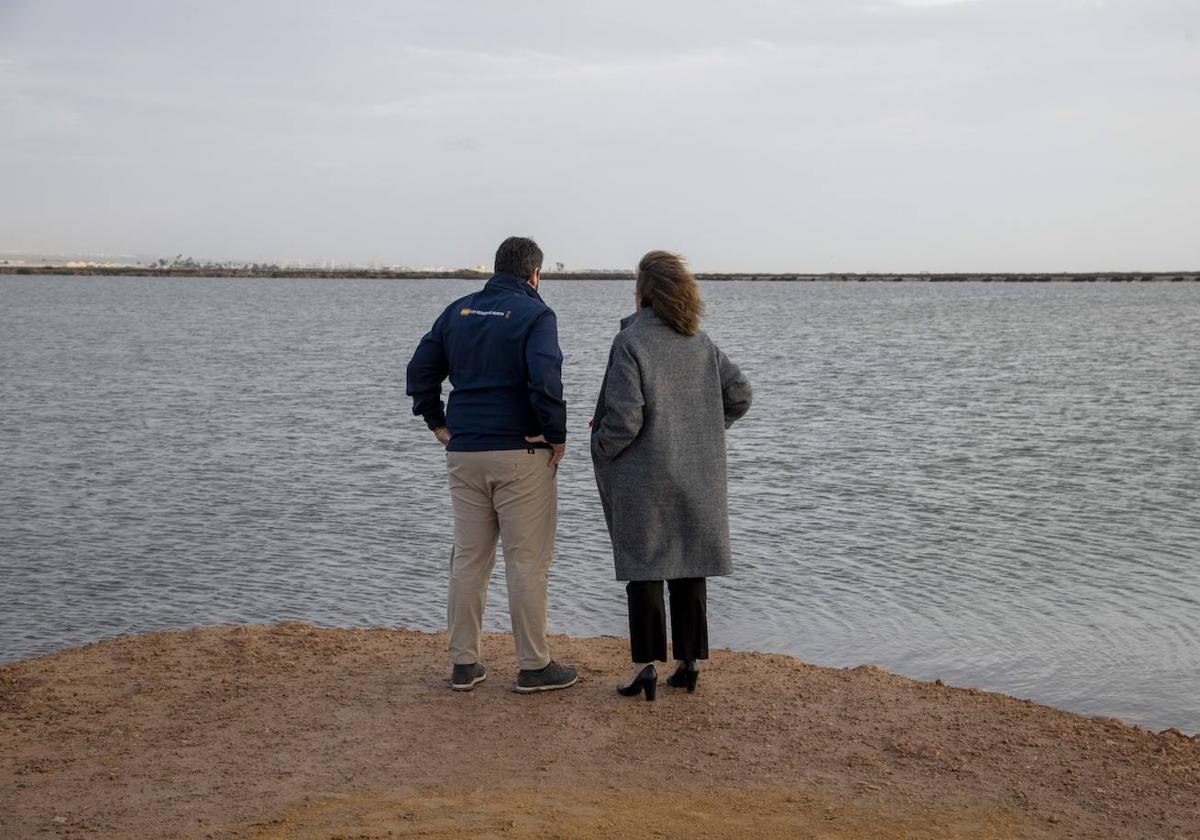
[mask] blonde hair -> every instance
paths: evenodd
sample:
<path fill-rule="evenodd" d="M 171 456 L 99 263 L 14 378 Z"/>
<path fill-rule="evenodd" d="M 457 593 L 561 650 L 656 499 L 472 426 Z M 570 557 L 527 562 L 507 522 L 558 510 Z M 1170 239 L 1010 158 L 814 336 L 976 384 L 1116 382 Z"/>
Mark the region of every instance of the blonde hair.
<path fill-rule="evenodd" d="M 639 262 L 636 279 L 636 293 L 643 307 L 651 307 L 658 316 L 679 333 L 689 336 L 697 333 L 704 307 L 697 282 L 680 255 L 662 250 L 654 250 L 645 254 Z"/>

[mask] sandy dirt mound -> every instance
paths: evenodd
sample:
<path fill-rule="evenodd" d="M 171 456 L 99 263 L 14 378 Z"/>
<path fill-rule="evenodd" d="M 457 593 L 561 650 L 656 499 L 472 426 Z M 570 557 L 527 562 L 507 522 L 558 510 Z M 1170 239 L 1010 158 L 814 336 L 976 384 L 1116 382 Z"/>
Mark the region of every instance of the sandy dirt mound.
<path fill-rule="evenodd" d="M 509 690 L 516 673 L 510 636 L 488 636 L 483 649 L 491 677 L 470 694 L 449 692 L 443 636 L 399 630 L 325 630 L 290 622 L 274 626 L 217 627 L 122 638 L 0 667 L 0 838 L 65 837 L 158 838 L 375 838 L 412 836 L 615 837 L 1007 838 L 1011 837 L 1200 838 L 1200 742 L 1169 731 L 1158 735 L 1111 720 L 1087 718 L 999 695 L 908 680 L 869 666 L 850 670 L 816 668 L 784 656 L 719 652 L 707 663 L 695 696 L 661 687 L 657 703 L 619 698 L 612 689 L 625 672 L 626 643 L 619 639 L 553 639 L 555 657 L 580 667 L 581 684 L 565 691 L 524 697 Z"/>
<path fill-rule="evenodd" d="M 691 790 L 681 792 L 599 791 L 588 788 L 552 788 L 536 789 L 507 789 L 467 794 L 440 792 L 398 799 L 347 795 L 330 797 L 262 825 L 253 840 L 324 840 L 395 837 L 448 838 L 475 836 L 515 838 L 578 837 L 629 838 L 679 837 L 696 838 L 806 837 L 828 840 L 857 840 L 861 838 L 921 838 L 925 840 L 993 840 L 1038 834 L 1036 827 L 1025 825 L 1019 817 L 972 808 L 943 813 L 932 810 L 898 813 L 896 809 L 842 804 L 785 791 Z"/>

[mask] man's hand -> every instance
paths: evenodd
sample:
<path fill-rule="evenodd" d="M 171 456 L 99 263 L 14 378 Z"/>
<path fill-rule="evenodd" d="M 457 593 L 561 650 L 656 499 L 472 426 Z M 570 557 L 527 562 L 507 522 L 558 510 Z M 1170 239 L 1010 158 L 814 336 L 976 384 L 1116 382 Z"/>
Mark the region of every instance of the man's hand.
<path fill-rule="evenodd" d="M 438 441 L 445 447 L 450 442 L 451 436 L 448 430 L 444 425 L 433 430 L 433 433 Z"/>
<path fill-rule="evenodd" d="M 566 448 L 565 443 L 559 444 L 549 443 L 552 454 L 549 465 L 552 468 L 556 468 L 563 459 L 565 455 Z M 547 443 L 543 434 L 535 436 L 526 436 L 525 440 L 529 443 Z"/>

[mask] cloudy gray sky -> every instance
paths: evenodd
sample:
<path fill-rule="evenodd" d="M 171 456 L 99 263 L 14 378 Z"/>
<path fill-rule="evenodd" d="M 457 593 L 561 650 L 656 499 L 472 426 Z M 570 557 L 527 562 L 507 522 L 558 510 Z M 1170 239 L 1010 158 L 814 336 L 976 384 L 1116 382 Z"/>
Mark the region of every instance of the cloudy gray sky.
<path fill-rule="evenodd" d="M 0 0 L 0 250 L 189 254 L 211 258 L 349 260 L 452 267 L 488 261 L 498 239 L 513 232 L 536 236 L 551 259 L 576 267 L 628 267 L 649 247 L 679 249 L 700 269 L 829 271 L 1195 269 L 1200 266 L 1200 8 L 1198 0 L 822 0 L 727 2 L 223 2 Z"/>

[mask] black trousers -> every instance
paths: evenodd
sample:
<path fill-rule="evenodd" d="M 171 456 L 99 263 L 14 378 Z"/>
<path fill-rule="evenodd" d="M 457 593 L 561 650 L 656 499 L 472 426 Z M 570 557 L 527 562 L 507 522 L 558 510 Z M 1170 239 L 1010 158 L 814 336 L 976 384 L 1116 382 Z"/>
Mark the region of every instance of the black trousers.
<path fill-rule="evenodd" d="M 667 580 L 670 596 L 671 628 L 673 655 L 675 660 L 707 659 L 709 654 L 706 606 L 706 578 L 700 577 Z M 627 592 L 632 662 L 667 661 L 666 612 L 664 602 L 662 581 L 629 581 L 626 586 Z"/>

